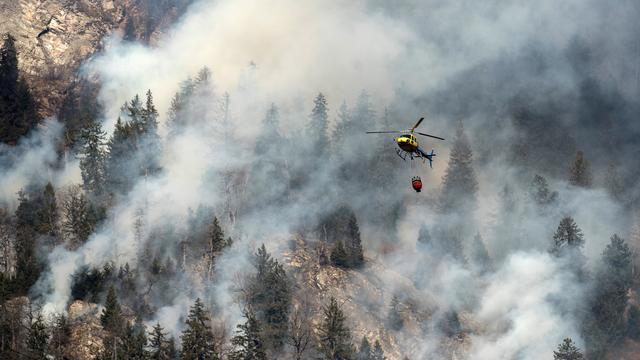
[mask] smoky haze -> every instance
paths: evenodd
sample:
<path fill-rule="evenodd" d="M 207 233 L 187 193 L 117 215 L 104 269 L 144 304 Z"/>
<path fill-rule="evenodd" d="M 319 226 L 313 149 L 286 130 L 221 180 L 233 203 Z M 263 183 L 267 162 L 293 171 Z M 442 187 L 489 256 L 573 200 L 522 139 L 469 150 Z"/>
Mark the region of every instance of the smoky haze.
<path fill-rule="evenodd" d="M 72 298 L 72 275 L 84 266 L 144 266 L 152 255 L 179 263 L 191 215 L 204 207 L 211 207 L 234 244 L 218 257 L 213 280 L 195 271 L 178 272 L 170 280 L 172 291 L 151 290 L 146 299 L 156 311 L 143 320 L 149 325 L 159 321 L 171 334 L 180 335 L 189 306 L 200 296 L 231 332 L 242 317 L 237 281 L 251 269 L 250 255 L 262 244 L 279 260 L 290 250 L 292 238 L 302 237 L 311 244 L 322 242 L 314 230 L 318 220 L 347 203 L 357 215 L 368 265 L 360 271 L 366 274 L 379 271 L 381 298 L 359 296 L 349 300 L 378 309 L 387 308 L 390 297 L 400 292 L 402 301 L 420 298 L 431 317 L 421 328 L 393 331 L 388 351 L 417 359 L 452 356 L 445 348 L 449 335 L 436 325 L 453 312 L 469 318 L 464 356 L 471 359 L 537 359 L 550 357 L 557 344 L 569 336 L 583 349 L 581 307 L 592 285 L 577 280 L 564 261 L 548 253 L 559 219 L 570 214 L 584 232 L 587 269 L 595 270 L 612 233 L 629 239 L 638 195 L 638 100 L 640 93 L 640 6 L 632 0 L 609 5 L 596 1 L 449 1 L 273 1 L 197 1 L 153 48 L 109 36 L 104 51 L 87 61 L 81 74 L 99 78 L 103 126 L 110 136 L 120 115 L 127 122 L 121 105 L 151 88 L 159 114 L 162 147 L 159 174 L 134 178 L 132 187 L 116 196 L 103 221 L 84 244 L 74 249 L 57 246 L 47 257 L 48 267 L 31 291 L 41 302 L 46 313 L 64 312 Z M 59 188 L 81 183 L 76 160 L 51 157 L 61 124 L 52 123 L 2 156 L 1 199 L 14 207 L 16 190 L 51 180 Z M 473 197 L 473 206 L 463 214 L 442 214 L 439 207 L 441 184 L 460 120 L 473 152 L 472 166 L 479 184 L 477 194 L 457 194 L 464 202 Z M 421 116 L 426 116 L 420 130 L 447 138 L 444 142 L 423 138 L 423 147 L 438 153 L 432 168 L 419 162 L 415 168 L 397 158 L 389 135 L 363 135 L 366 130 L 407 129 Z M 417 242 L 422 227 L 438 238 L 438 226 L 454 226 L 466 222 L 461 241 L 465 259 L 442 257 Z M 313 100 L 320 91 L 328 98 L 330 150 L 321 154 L 307 136 Z M 178 124 L 171 123 L 170 110 L 173 96 L 206 65 L 212 78 L 190 98 Z M 569 168 L 580 149 L 592 165 L 593 185 L 587 189 L 569 184 Z M 544 175 L 558 199 L 543 210 L 531 200 L 530 187 L 535 174 Z M 493 265 L 483 269 L 469 256 L 474 234 L 480 233 Z M 626 196 L 616 200 L 607 187 L 607 175 L 613 167 L 620 176 Z M 341 104 L 349 109 L 350 128 L 339 137 Z M 409 188 L 411 176 L 421 175 L 425 189 L 418 195 Z M 276 134 L 271 134 L 267 119 L 273 103 L 277 111 Z M 355 327 L 372 320 L 355 312 L 349 320 Z M 45 177 L 31 170 L 47 166 L 57 169 Z M 150 281 L 142 275 L 136 280 L 140 287 Z M 412 285 L 400 286 L 398 276 Z"/>

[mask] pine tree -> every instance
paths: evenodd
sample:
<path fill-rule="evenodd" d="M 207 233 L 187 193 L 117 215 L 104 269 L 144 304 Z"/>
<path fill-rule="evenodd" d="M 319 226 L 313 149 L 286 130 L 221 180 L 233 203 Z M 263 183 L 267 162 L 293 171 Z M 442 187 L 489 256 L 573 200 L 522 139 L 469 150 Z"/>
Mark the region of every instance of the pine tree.
<path fill-rule="evenodd" d="M 318 329 L 319 343 L 319 351 L 323 359 L 332 360 L 351 360 L 354 356 L 354 350 L 351 341 L 351 335 L 346 323 L 346 318 L 343 312 L 340 308 L 335 298 L 331 297 L 328 305 L 323 308 L 323 319 Z"/>
<path fill-rule="evenodd" d="M 145 360 L 149 358 L 149 354 L 146 349 L 147 339 L 144 327 L 140 322 L 133 325 L 128 324 L 125 326 L 124 335 L 122 338 L 122 353 L 125 354 L 126 358 L 132 360 Z"/>
<path fill-rule="evenodd" d="M 346 248 L 349 260 L 348 263 L 350 267 L 360 267 L 364 262 L 363 250 L 361 240 L 359 228 L 354 212 L 350 212 L 348 219 L 348 232 L 347 237 Z"/>
<path fill-rule="evenodd" d="M 36 228 L 38 233 L 52 238 L 56 238 L 58 234 L 58 209 L 57 207 L 55 191 L 51 183 L 47 183 L 44 188 L 37 214 L 37 223 Z"/>
<path fill-rule="evenodd" d="M 579 348 L 576 347 L 573 342 L 571 338 L 566 338 L 558 347 L 557 351 L 554 351 L 554 360 L 580 360 L 584 359 L 584 358 Z"/>
<path fill-rule="evenodd" d="M 159 323 L 153 326 L 151 333 L 149 335 L 149 358 L 153 360 L 174 360 L 170 357 L 169 346 L 169 342 L 166 338 L 166 333 L 164 333 L 163 329 Z"/>
<path fill-rule="evenodd" d="M 235 347 L 229 358 L 231 360 L 267 360 L 264 343 L 261 337 L 261 330 L 258 321 L 255 316 L 250 310 L 246 310 L 244 315 L 247 320 L 244 324 L 238 324 L 236 334 L 232 339 L 231 344 Z"/>
<path fill-rule="evenodd" d="M 51 355 L 56 359 L 63 359 L 65 355 L 65 348 L 69 343 L 71 336 L 71 327 L 66 316 L 64 314 L 60 314 L 55 317 L 53 326 L 51 334 L 51 340 L 49 346 Z"/>
<path fill-rule="evenodd" d="M 475 236 L 471 245 L 471 250 L 470 257 L 471 261 L 484 270 L 488 270 L 491 264 L 491 259 L 481 236 L 478 232 Z"/>
<path fill-rule="evenodd" d="M 217 360 L 218 356 L 214 344 L 213 334 L 209 324 L 210 319 L 199 297 L 190 310 L 186 323 L 186 327 L 183 332 L 181 337 L 182 341 L 182 349 L 180 356 L 180 360 Z"/>
<path fill-rule="evenodd" d="M 575 160 L 570 169 L 569 179 L 569 183 L 574 186 L 587 188 L 591 187 L 592 181 L 592 176 L 590 170 L 589 162 L 584 158 L 584 154 L 582 151 L 578 151 Z"/>
<path fill-rule="evenodd" d="M 372 355 L 371 359 L 374 360 L 384 360 L 387 358 L 384 356 L 384 352 L 379 341 L 380 340 L 376 340 L 372 351 Z"/>
<path fill-rule="evenodd" d="M 35 283 L 39 276 L 42 269 L 35 252 L 36 242 L 36 216 L 38 209 L 36 199 L 30 199 L 25 192 L 21 191 L 17 194 L 19 203 L 15 213 L 16 221 L 15 252 L 16 256 L 16 275 L 14 280 L 16 296 L 26 294 L 31 286 Z"/>
<path fill-rule="evenodd" d="M 397 331 L 402 329 L 404 325 L 404 320 L 401 313 L 401 306 L 400 301 L 397 295 L 394 295 L 391 300 L 390 309 L 387 317 L 390 328 Z"/>
<path fill-rule="evenodd" d="M 0 141 L 7 144 L 15 145 L 21 137 L 27 134 L 37 126 L 39 119 L 36 112 L 36 104 L 25 82 L 19 76 L 17 52 L 15 44 L 15 38 L 9 34 L 5 34 L 3 38 L 3 44 L 0 50 Z"/>
<path fill-rule="evenodd" d="M 95 121 L 81 131 L 81 148 L 79 152 L 80 156 L 80 166 L 84 189 L 95 198 L 99 198 L 104 194 L 105 188 L 105 159 L 106 155 L 103 146 L 105 145 L 106 133 L 104 132 L 100 123 Z"/>
<path fill-rule="evenodd" d="M 137 174 L 135 171 L 136 165 L 133 159 L 136 150 L 134 140 L 134 127 L 118 118 L 114 131 L 108 143 L 108 155 L 106 163 L 106 183 L 110 192 L 123 193 L 129 190 L 133 185 L 133 180 Z"/>
<path fill-rule="evenodd" d="M 622 238 L 615 234 L 611 238 L 602 255 L 602 266 L 596 274 L 594 295 L 591 304 L 590 314 L 585 322 L 585 333 L 590 357 L 598 358 L 609 348 L 622 340 L 627 331 L 625 319 L 625 310 L 627 306 L 627 294 L 633 283 L 632 269 L 633 265 L 633 255 L 629 247 Z"/>
<path fill-rule="evenodd" d="M 125 324 L 125 320 L 122 315 L 121 309 L 116 295 L 114 286 L 112 284 L 109 288 L 104 308 L 100 317 L 101 324 L 105 330 L 113 335 L 118 335 L 122 333 Z"/>
<path fill-rule="evenodd" d="M 448 213 L 472 210 L 475 206 L 476 196 L 478 185 L 472 165 L 472 151 L 461 121 L 457 128 L 453 146 L 450 153 L 449 162 L 443 180 L 442 190 L 439 203 L 440 212 L 447 214 Z"/>
<path fill-rule="evenodd" d="M 529 192 L 532 200 L 539 206 L 546 206 L 555 204 L 558 198 L 558 191 L 550 191 L 547 181 L 543 176 L 536 174 L 530 186 Z"/>
<path fill-rule="evenodd" d="M 250 283 L 249 294 L 247 303 L 255 313 L 256 318 L 260 321 L 265 342 L 266 348 L 270 350 L 278 350 L 283 346 L 286 339 L 288 327 L 288 319 L 291 308 L 291 285 L 283 267 L 277 260 L 273 259 L 267 251 L 263 244 L 258 250 L 254 257 L 254 265 L 257 271 L 255 276 Z"/>
<path fill-rule="evenodd" d="M 569 251 L 578 250 L 584 246 L 584 238 L 581 230 L 571 216 L 566 216 L 561 221 L 556 231 L 553 236 L 553 243 L 550 252 L 557 256 L 561 256 Z"/>
<path fill-rule="evenodd" d="M 331 251 L 330 258 L 332 264 L 339 267 L 348 268 L 350 264 L 348 253 L 347 253 L 343 243 L 340 239 L 334 245 Z"/>
<path fill-rule="evenodd" d="M 611 198 L 621 203 L 624 199 L 624 188 L 622 180 L 619 175 L 616 167 L 613 162 L 609 164 L 606 172 L 605 187 Z"/>
<path fill-rule="evenodd" d="M 334 156 L 338 158 L 338 159 L 342 159 L 343 153 L 342 154 L 343 149 L 344 141 L 349 135 L 349 131 L 353 130 L 351 124 L 351 114 L 345 101 L 343 101 L 338 111 L 335 128 L 332 133 L 332 146 L 331 146 Z"/>
<path fill-rule="evenodd" d="M 357 353 L 355 357 L 355 360 L 371 360 L 372 358 L 372 349 L 370 344 L 366 336 L 363 336 L 360 346 Z"/>
<path fill-rule="evenodd" d="M 29 358 L 47 360 L 47 353 L 49 336 L 41 313 L 38 313 L 31 322 L 27 340 L 27 348 L 29 352 Z"/>
<path fill-rule="evenodd" d="M 310 120 L 307 129 L 307 134 L 311 141 L 311 150 L 312 148 L 314 158 L 321 159 L 326 159 L 329 151 L 329 140 L 327 135 L 328 123 L 328 112 L 327 101 L 325 97 L 322 93 L 319 93 L 314 100 L 314 107 L 311 113 Z"/>
<path fill-rule="evenodd" d="M 140 147 L 143 152 L 143 157 L 141 165 L 141 175 L 146 176 L 156 174 L 160 169 L 161 141 L 158 132 L 158 112 L 154 104 L 151 90 L 148 90 L 146 94 L 146 100 L 144 108 L 141 109 L 141 133 L 142 139 Z"/>

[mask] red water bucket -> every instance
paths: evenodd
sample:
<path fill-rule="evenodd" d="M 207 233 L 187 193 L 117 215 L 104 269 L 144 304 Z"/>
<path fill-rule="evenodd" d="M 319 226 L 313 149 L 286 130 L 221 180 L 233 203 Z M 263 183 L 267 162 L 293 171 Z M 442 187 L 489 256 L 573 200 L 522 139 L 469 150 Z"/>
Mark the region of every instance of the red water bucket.
<path fill-rule="evenodd" d="M 422 182 L 420 178 L 421 177 L 414 177 L 412 180 L 412 185 L 413 189 L 417 192 L 420 192 L 422 188 Z"/>

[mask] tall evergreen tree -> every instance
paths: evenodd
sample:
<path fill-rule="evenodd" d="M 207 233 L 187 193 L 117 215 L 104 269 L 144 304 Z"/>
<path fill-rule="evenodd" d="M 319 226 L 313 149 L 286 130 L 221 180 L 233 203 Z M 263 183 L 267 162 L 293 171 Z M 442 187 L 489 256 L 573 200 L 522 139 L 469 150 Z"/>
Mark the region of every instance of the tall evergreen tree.
<path fill-rule="evenodd" d="M 149 338 L 148 342 L 149 346 L 149 358 L 153 360 L 172 360 L 169 347 L 169 340 L 167 340 L 165 331 L 158 322 L 157 324 L 153 326 L 151 333 L 149 334 Z"/>
<path fill-rule="evenodd" d="M 609 165 L 606 172 L 605 187 L 607 191 L 611 198 L 621 203 L 624 199 L 624 195 L 625 191 L 622 179 L 618 173 L 617 168 L 612 161 Z"/>
<path fill-rule="evenodd" d="M 56 359 L 63 359 L 65 356 L 65 349 L 69 342 L 71 338 L 71 327 L 67 318 L 64 314 L 60 314 L 55 317 L 51 333 L 51 340 L 49 344 L 50 354 Z"/>
<path fill-rule="evenodd" d="M 20 191 L 18 200 L 19 204 L 15 212 L 16 222 L 15 253 L 16 253 L 16 276 L 14 280 L 16 295 L 22 295 L 26 294 L 31 286 L 35 283 L 39 276 L 41 271 L 41 265 L 36 255 L 36 229 L 38 206 L 37 199 L 31 199 L 24 191 Z"/>
<path fill-rule="evenodd" d="M 106 162 L 106 182 L 110 192 L 123 193 L 131 189 L 135 176 L 138 175 L 136 171 L 136 165 L 133 159 L 136 149 L 134 139 L 135 135 L 134 131 L 135 127 L 125 122 L 118 118 L 114 131 L 107 145 L 109 155 Z"/>
<path fill-rule="evenodd" d="M 41 234 L 51 238 L 56 238 L 58 235 L 58 209 L 57 207 L 55 191 L 51 183 L 47 183 L 43 190 L 43 192 L 37 214 L 37 222 L 36 229 L 40 235 Z"/>
<path fill-rule="evenodd" d="M 529 191 L 531 199 L 538 205 L 543 206 L 553 205 L 557 201 L 558 197 L 558 191 L 550 191 L 547 181 L 543 176 L 536 174 L 530 186 Z"/>
<path fill-rule="evenodd" d="M 326 97 L 321 93 L 319 93 L 314 100 L 314 106 L 312 110 L 309 123 L 307 127 L 307 134 L 310 139 L 311 147 L 313 154 L 312 156 L 317 159 L 326 159 L 329 151 L 329 140 L 327 135 L 328 127 L 328 109 Z"/>
<path fill-rule="evenodd" d="M 602 255 L 602 266 L 597 272 L 595 278 L 595 289 L 591 303 L 591 311 L 585 323 L 585 334 L 589 357 L 598 358 L 609 348 L 619 343 L 627 332 L 625 313 L 628 301 L 627 294 L 632 285 L 633 279 L 632 271 L 633 263 L 633 255 L 629 247 L 623 239 L 614 234 L 611 238 Z"/>
<path fill-rule="evenodd" d="M 125 356 L 126 359 L 135 360 L 145 360 L 149 358 L 149 354 L 146 349 L 147 339 L 144 327 L 140 322 L 133 325 L 129 324 L 125 325 L 124 334 L 122 341 L 122 352 Z"/>
<path fill-rule="evenodd" d="M 281 349 L 285 342 L 288 328 L 288 317 L 291 310 L 291 288 L 290 281 L 285 272 L 283 266 L 268 253 L 263 244 L 258 250 L 254 257 L 254 265 L 257 271 L 255 276 L 251 281 L 249 290 L 248 303 L 255 313 L 256 317 L 261 323 L 263 338 L 265 340 L 266 348 L 270 350 L 277 350 Z"/>
<path fill-rule="evenodd" d="M 343 240 L 338 240 L 333 246 L 330 255 L 330 259 L 332 264 L 339 267 L 348 268 L 350 265 L 350 261 L 349 256 L 342 241 Z"/>
<path fill-rule="evenodd" d="M 584 154 L 582 151 L 578 151 L 575 159 L 570 169 L 569 178 L 569 183 L 575 186 L 587 188 L 591 186 L 592 182 L 592 177 L 589 162 L 584 158 Z"/>
<path fill-rule="evenodd" d="M 105 186 L 105 159 L 106 155 L 103 146 L 105 145 L 106 133 L 104 132 L 100 123 L 96 121 L 87 126 L 80 134 L 81 143 L 81 147 L 79 151 L 80 159 L 80 166 L 84 189 L 95 198 L 99 198 L 104 194 Z"/>
<path fill-rule="evenodd" d="M 446 213 L 466 211 L 473 209 L 475 207 L 476 195 L 478 188 L 478 183 L 472 165 L 472 151 L 461 121 L 456 130 L 456 134 L 449 158 L 449 162 L 443 178 L 442 187 L 442 192 L 439 201 L 439 207 L 441 212 Z"/>
<path fill-rule="evenodd" d="M 261 330 L 258 321 L 255 316 L 250 310 L 246 310 L 244 314 L 246 321 L 244 324 L 238 324 L 236 335 L 232 338 L 231 343 L 235 348 L 229 357 L 230 360 L 267 360 L 264 343 L 261 337 Z"/>
<path fill-rule="evenodd" d="M 575 222 L 573 218 L 569 216 L 565 216 L 561 221 L 556 231 L 553 236 L 553 243 L 550 252 L 555 255 L 558 256 L 562 255 L 570 251 L 582 248 L 584 244 L 584 239 L 582 231 Z"/>
<path fill-rule="evenodd" d="M 114 286 L 112 284 L 109 288 L 106 299 L 105 306 L 100 317 L 100 321 L 103 327 L 106 331 L 111 333 L 115 335 L 118 335 L 122 333 L 125 323 L 125 319 L 123 318 L 121 308 L 116 295 Z"/>
<path fill-rule="evenodd" d="M 351 335 L 346 323 L 346 318 L 343 312 L 340 308 L 335 298 L 331 297 L 330 302 L 323 308 L 323 318 L 318 330 L 319 342 L 319 351 L 323 359 L 332 360 L 350 360 L 354 358 L 354 350 L 351 341 Z"/>
<path fill-rule="evenodd" d="M 15 38 L 9 34 L 3 35 L 3 43 L 0 49 L 0 142 L 11 144 L 16 144 L 20 138 L 28 133 L 37 126 L 39 119 L 36 112 L 36 104 L 25 82 L 20 78 L 19 74 L 17 52 L 15 44 Z"/>
<path fill-rule="evenodd" d="M 559 345 L 557 350 L 553 352 L 554 354 L 554 360 L 580 360 L 584 359 L 584 358 L 579 348 L 576 347 L 573 342 L 571 338 L 567 338 Z"/>
<path fill-rule="evenodd" d="M 362 340 L 357 353 L 355 357 L 355 360 L 371 360 L 372 358 L 372 349 L 370 343 L 366 337 L 367 336 L 363 336 Z"/>
<path fill-rule="evenodd" d="M 401 306 L 400 301 L 397 295 L 394 295 L 392 298 L 389 311 L 387 318 L 390 328 L 397 331 L 402 329 L 404 325 L 404 320 L 401 313 Z"/>
<path fill-rule="evenodd" d="M 491 264 L 491 259 L 481 236 L 478 232 L 474 237 L 474 238 L 471 244 L 470 255 L 470 260 L 479 267 L 483 270 L 488 270 Z"/>
<path fill-rule="evenodd" d="M 150 89 L 146 94 L 146 100 L 144 108 L 141 109 L 141 141 L 140 148 L 142 152 L 141 169 L 141 175 L 146 176 L 156 174 L 160 169 L 161 141 L 158 132 L 158 112 L 153 101 L 153 96 Z"/>
<path fill-rule="evenodd" d="M 376 340 L 372 351 L 372 355 L 371 359 L 374 360 L 384 360 L 387 358 L 384 356 L 384 352 L 380 343 L 379 340 Z"/>
<path fill-rule="evenodd" d="M 183 332 L 181 337 L 182 341 L 182 349 L 180 355 L 180 360 L 217 360 L 218 356 L 215 347 L 213 334 L 209 323 L 210 319 L 204 306 L 198 297 L 190 310 L 186 323 L 186 327 Z"/>
<path fill-rule="evenodd" d="M 37 313 L 35 317 L 31 321 L 28 334 L 27 343 L 27 347 L 29 354 L 29 358 L 45 360 L 48 359 L 47 355 L 49 335 L 41 313 Z"/>

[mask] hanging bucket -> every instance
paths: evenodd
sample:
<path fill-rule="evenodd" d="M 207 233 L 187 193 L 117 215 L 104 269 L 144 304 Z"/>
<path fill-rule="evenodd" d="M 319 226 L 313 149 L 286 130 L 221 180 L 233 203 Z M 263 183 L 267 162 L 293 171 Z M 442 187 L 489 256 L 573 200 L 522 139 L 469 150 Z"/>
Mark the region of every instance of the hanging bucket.
<path fill-rule="evenodd" d="M 421 192 L 422 186 L 422 182 L 420 178 L 420 177 L 417 176 L 412 178 L 412 185 L 413 189 L 417 192 Z"/>

